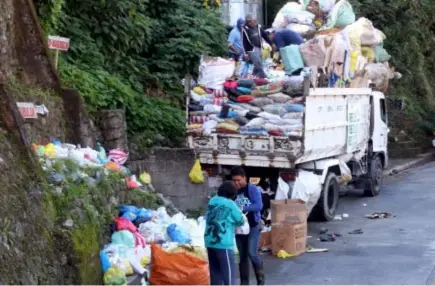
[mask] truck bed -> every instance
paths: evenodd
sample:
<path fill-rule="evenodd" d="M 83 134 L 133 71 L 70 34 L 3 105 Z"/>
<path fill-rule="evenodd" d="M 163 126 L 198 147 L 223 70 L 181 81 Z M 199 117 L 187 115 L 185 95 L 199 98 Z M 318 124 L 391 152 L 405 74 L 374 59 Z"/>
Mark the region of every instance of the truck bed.
<path fill-rule="evenodd" d="M 364 151 L 370 136 L 370 118 L 371 110 L 370 99 L 372 90 L 363 88 L 320 88 L 311 89 L 305 101 L 304 129 L 302 137 L 259 136 L 234 134 L 188 135 L 188 141 L 189 147 L 195 149 L 202 163 L 207 164 L 234 165 L 241 165 L 259 167 L 292 168 L 296 164 Z"/>

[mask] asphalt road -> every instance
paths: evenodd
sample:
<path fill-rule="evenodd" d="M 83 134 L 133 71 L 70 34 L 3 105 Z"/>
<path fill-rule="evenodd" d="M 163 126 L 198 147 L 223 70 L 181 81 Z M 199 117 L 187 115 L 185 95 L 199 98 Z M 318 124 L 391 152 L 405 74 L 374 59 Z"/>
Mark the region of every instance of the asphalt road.
<path fill-rule="evenodd" d="M 309 223 L 309 244 L 317 248 L 328 248 L 330 252 L 322 253 L 307 253 L 296 258 L 283 260 L 275 258 L 268 254 L 264 255 L 266 282 L 269 285 L 303 284 L 307 285 L 368 284 L 435 285 L 435 163 L 430 163 L 397 176 L 386 179 L 380 196 L 375 198 L 364 198 L 360 192 L 355 191 L 340 199 L 338 214 L 348 214 L 350 218 L 326 223 Z M 319 231 L 322 227 L 342 235 L 334 242 L 318 242 Z M 363 216 L 375 212 L 391 212 L 395 217 L 387 219 L 371 220 Z M 362 229 L 363 234 L 347 234 L 356 229 Z"/>

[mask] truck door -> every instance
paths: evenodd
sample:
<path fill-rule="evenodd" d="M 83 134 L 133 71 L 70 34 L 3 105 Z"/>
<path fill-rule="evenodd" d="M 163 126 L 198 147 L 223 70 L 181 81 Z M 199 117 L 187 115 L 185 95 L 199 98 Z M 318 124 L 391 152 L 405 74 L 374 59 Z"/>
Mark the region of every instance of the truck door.
<path fill-rule="evenodd" d="M 372 108 L 373 114 L 372 118 L 373 120 L 372 125 L 373 123 L 373 135 L 372 133 L 373 150 L 375 152 L 381 152 L 387 155 L 387 151 L 388 135 L 389 131 L 388 124 L 387 110 L 386 101 L 384 95 L 377 92 L 373 94 L 373 104 Z"/>

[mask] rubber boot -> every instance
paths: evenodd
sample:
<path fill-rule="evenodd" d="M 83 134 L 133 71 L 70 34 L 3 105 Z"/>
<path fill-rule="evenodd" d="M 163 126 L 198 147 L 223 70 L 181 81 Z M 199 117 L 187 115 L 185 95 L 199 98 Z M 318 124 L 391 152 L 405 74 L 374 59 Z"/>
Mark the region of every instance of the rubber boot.
<path fill-rule="evenodd" d="M 253 265 L 255 273 L 255 274 L 257 281 L 257 285 L 265 285 L 265 276 L 264 271 L 263 264 L 259 264 L 261 265 Z"/>
<path fill-rule="evenodd" d="M 243 263 L 241 263 L 239 264 L 240 278 L 240 285 L 248 285 L 250 284 L 249 279 L 250 275 L 249 274 L 249 263 L 247 262 Z"/>

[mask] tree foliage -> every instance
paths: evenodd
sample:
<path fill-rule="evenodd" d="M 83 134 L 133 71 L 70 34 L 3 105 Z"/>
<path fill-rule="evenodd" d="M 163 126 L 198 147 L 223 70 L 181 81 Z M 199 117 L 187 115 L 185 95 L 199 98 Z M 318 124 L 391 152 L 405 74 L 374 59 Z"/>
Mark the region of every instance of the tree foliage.
<path fill-rule="evenodd" d="M 60 66 L 61 77 L 66 85 L 76 87 L 80 91 L 91 113 L 102 109 L 113 108 L 126 108 L 129 133 L 148 138 L 145 145 L 180 142 L 183 136 L 185 127 L 183 110 L 176 106 L 176 98 L 182 99 L 181 79 L 187 74 L 196 74 L 201 54 L 219 56 L 226 52 L 225 28 L 220 22 L 218 13 L 214 8 L 219 5 L 212 1 L 206 7 L 203 0 L 102 0 L 89 2 L 85 0 L 38 0 L 37 5 L 43 28 L 49 33 L 71 38 L 70 50 L 62 55 Z M 144 90 L 165 90 L 166 100 L 148 98 L 154 94 L 144 95 Z"/>

